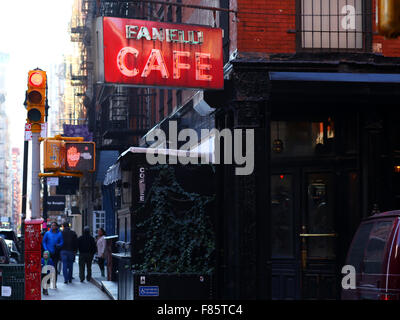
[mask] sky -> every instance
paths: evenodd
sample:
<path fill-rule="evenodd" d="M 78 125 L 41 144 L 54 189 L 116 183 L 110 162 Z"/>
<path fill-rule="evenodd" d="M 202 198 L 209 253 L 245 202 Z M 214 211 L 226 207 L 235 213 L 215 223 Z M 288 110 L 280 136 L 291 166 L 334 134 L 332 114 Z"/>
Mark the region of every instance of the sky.
<path fill-rule="evenodd" d="M 0 0 L 0 52 L 8 53 L 10 57 L 6 76 L 6 98 L 5 105 L 8 118 L 9 128 L 10 148 L 18 147 L 20 151 L 20 163 L 23 164 L 24 131 L 26 120 L 26 110 L 23 104 L 27 87 L 27 81 L 28 71 L 38 67 L 47 72 L 52 64 L 59 64 L 63 62 L 63 56 L 72 52 L 72 46 L 68 30 L 72 11 L 73 0 Z M 30 198 L 31 181 L 30 164 L 28 170 L 28 198 Z M 27 218 L 29 219 L 31 214 L 29 205 L 27 203 Z M 31 159 L 31 145 L 29 151 L 29 159 Z"/>
<path fill-rule="evenodd" d="M 8 115 L 10 140 L 11 147 L 19 147 L 22 155 L 24 134 L 24 125 L 26 121 L 26 110 L 23 104 L 27 87 L 27 79 L 28 71 L 38 67 L 45 71 L 52 64 L 60 64 L 63 60 L 63 55 L 71 52 L 70 36 L 68 30 L 71 17 L 73 0 L 20 0 L 16 1 L 6 0 L 0 0 L 0 52 L 8 53 L 10 57 L 6 79 L 6 111 Z"/>

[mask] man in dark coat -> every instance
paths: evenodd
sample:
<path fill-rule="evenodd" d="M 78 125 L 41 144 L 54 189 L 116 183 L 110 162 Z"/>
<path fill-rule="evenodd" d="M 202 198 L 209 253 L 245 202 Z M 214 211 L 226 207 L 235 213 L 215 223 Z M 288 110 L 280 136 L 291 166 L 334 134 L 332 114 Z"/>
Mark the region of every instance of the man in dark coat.
<path fill-rule="evenodd" d="M 64 283 L 66 284 L 72 282 L 73 266 L 74 261 L 78 246 L 77 236 L 75 232 L 71 230 L 68 223 L 64 221 L 63 225 L 63 229 L 62 234 L 64 242 L 60 252 L 62 260 L 63 265 L 63 269 Z"/>
<path fill-rule="evenodd" d="M 91 270 L 93 257 L 96 252 L 96 243 L 94 239 L 90 233 L 90 229 L 87 225 L 83 230 L 83 235 L 78 238 L 79 262 L 79 273 L 80 281 L 83 282 L 85 278 L 85 265 L 87 270 L 87 278 L 86 276 L 87 281 L 91 281 Z"/>

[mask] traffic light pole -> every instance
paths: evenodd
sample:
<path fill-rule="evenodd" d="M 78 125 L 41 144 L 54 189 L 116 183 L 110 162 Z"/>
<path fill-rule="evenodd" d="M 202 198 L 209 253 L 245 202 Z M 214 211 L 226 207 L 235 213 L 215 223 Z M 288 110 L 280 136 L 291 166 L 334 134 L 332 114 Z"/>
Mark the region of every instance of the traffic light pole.
<path fill-rule="evenodd" d="M 47 79 L 45 71 L 38 69 L 28 71 L 28 89 L 26 93 L 27 121 L 31 124 L 32 140 L 32 149 L 31 204 L 31 220 L 25 220 L 25 300 L 41 300 L 41 241 L 41 229 L 43 221 L 41 218 L 40 205 L 40 144 L 41 124 L 44 123 Z"/>
<path fill-rule="evenodd" d="M 39 131 L 35 133 L 33 126 L 32 127 L 32 184 L 32 210 L 31 219 L 39 219 L 41 215 L 40 214 L 40 180 L 39 176 L 40 170 L 40 125 L 39 127 Z"/>
<path fill-rule="evenodd" d="M 24 150 L 23 169 L 23 173 L 22 194 L 22 202 L 21 215 L 22 213 L 21 222 L 21 237 L 24 241 L 25 224 L 26 214 L 27 193 L 27 181 L 28 161 L 29 141 L 25 140 L 27 141 L 24 141 Z"/>
<path fill-rule="evenodd" d="M 48 200 L 48 190 L 47 179 L 45 176 L 43 179 L 43 205 L 42 203 L 43 209 L 43 218 L 44 222 L 43 225 L 43 229 L 47 230 L 48 208 L 47 202 Z M 49 105 L 48 107 L 47 90 L 47 84 L 46 87 L 46 95 L 45 114 L 45 122 L 47 125 L 48 117 L 48 111 Z"/>
<path fill-rule="evenodd" d="M 40 180 L 39 176 L 40 170 L 40 133 L 41 129 L 40 124 L 32 124 L 32 174 L 31 178 L 32 182 L 31 199 L 32 204 L 31 219 L 25 221 L 25 250 L 24 254 L 25 258 L 25 300 L 41 300 L 41 236 L 41 228 L 43 221 L 40 217 Z"/>

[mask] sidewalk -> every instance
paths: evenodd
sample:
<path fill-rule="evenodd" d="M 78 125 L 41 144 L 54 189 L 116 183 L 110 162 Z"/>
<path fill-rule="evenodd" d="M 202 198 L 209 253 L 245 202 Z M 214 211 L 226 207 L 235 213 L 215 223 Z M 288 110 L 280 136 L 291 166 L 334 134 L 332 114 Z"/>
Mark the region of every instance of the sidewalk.
<path fill-rule="evenodd" d="M 110 300 L 110 298 L 102 289 L 95 285 L 95 281 L 89 282 L 85 281 L 80 283 L 79 275 L 78 256 L 77 256 L 73 266 L 73 278 L 72 283 L 64 284 L 64 278 L 62 272 L 58 275 L 57 280 L 57 289 L 49 289 L 47 296 L 42 294 L 42 300 Z M 107 280 L 101 277 L 100 269 L 97 264 L 92 264 L 92 278 L 102 279 Z"/>

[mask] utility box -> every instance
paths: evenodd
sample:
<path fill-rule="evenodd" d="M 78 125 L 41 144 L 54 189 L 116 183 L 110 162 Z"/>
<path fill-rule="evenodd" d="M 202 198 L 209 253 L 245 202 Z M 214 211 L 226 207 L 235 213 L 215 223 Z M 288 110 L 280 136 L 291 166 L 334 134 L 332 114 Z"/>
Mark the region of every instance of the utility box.
<path fill-rule="evenodd" d="M 24 264 L 0 264 L 0 300 L 25 300 L 25 273 Z"/>

